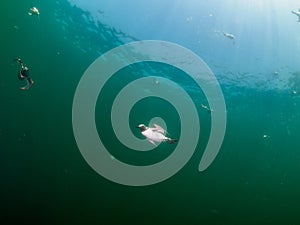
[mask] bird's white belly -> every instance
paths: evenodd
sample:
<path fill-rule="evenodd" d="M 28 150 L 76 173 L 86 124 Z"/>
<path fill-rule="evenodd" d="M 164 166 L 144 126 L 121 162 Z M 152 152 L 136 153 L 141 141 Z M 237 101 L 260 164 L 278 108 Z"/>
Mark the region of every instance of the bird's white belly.
<path fill-rule="evenodd" d="M 166 140 L 166 137 L 162 134 L 158 132 L 154 132 L 150 130 L 147 130 L 143 132 L 143 135 L 147 138 L 156 142 L 161 142 Z"/>

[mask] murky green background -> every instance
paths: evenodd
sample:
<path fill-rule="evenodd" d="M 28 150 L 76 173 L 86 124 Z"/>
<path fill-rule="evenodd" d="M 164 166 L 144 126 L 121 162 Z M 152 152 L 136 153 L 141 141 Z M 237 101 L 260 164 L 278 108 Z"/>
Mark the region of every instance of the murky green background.
<path fill-rule="evenodd" d="M 201 122 L 201 137 L 195 154 L 183 169 L 173 177 L 159 184 L 143 187 L 130 187 L 117 184 L 103 178 L 90 168 L 81 155 L 74 138 L 72 127 L 72 102 L 76 87 L 83 73 L 94 60 L 109 49 L 140 38 L 99 20 L 96 27 L 88 13 L 64 0 L 50 1 L 2 1 L 0 21 L 1 28 L 0 43 L 1 48 L 0 117 L 0 172 L 1 176 L 0 193 L 1 210 L 0 224 L 191 224 L 299 224 L 300 175 L 300 148 L 299 135 L 300 121 L 299 74 L 297 64 L 280 69 L 280 59 L 296 61 L 300 49 L 277 56 L 274 52 L 276 48 L 291 49 L 293 44 L 288 42 L 285 47 L 277 36 L 266 50 L 257 59 L 250 53 L 253 45 L 249 36 L 248 47 L 240 47 L 237 39 L 235 45 L 227 42 L 222 35 L 211 37 L 202 51 L 180 36 L 187 37 L 186 33 L 177 32 L 169 40 L 190 48 L 206 61 L 220 81 L 226 99 L 228 122 L 224 143 L 217 158 L 206 171 L 199 173 L 197 169 L 209 135 L 210 115 L 198 105 L 208 103 L 202 93 L 191 93 L 197 103 Z M 148 164 L 165 158 L 173 151 L 169 145 L 161 146 L 155 152 L 143 154 L 124 150 L 114 136 L 109 122 L 111 101 L 124 84 L 136 76 L 135 72 L 141 70 L 144 64 L 120 72 L 124 78 L 112 80 L 109 87 L 101 94 L 105 99 L 97 103 L 96 120 L 105 143 L 115 157 L 134 164 Z M 157 114 L 165 116 L 166 122 L 171 123 L 178 118 L 171 106 L 160 100 L 148 99 L 132 110 L 131 124 L 141 121 L 145 123 Z M 23 92 L 17 89 L 24 84 L 17 79 L 18 65 L 12 60 L 19 56 L 28 66 L 35 83 L 30 91 Z M 224 65 L 220 65 L 219 53 L 230 48 L 249 56 L 249 63 L 243 58 L 230 61 L 231 55 L 224 58 Z M 269 59 L 266 68 L 274 68 L 273 73 L 254 73 L 264 56 Z M 34 4 L 40 9 L 41 17 L 29 16 L 26 12 Z M 173 136 L 179 135 L 179 124 L 170 125 Z M 218 38 L 226 44 L 224 49 L 212 44 Z M 280 83 L 282 72 L 290 76 L 286 84 Z M 164 66 L 153 64 L 156 71 L 168 71 Z M 184 75 L 179 71 L 173 71 L 174 79 Z M 296 23 L 296 18 L 287 11 L 291 23 Z M 104 10 L 103 17 L 113 17 L 117 21 L 118 15 L 107 15 Z M 273 80 L 278 80 L 281 89 L 274 87 Z M 230 68 L 241 67 L 240 72 L 231 72 Z M 276 32 L 270 24 L 269 36 Z M 257 76 L 267 76 L 265 80 L 257 81 Z M 126 18 L 119 16 L 120 23 L 126 23 Z M 181 15 L 172 16 L 186 18 L 184 10 Z M 243 24 L 235 23 L 238 28 L 244 28 Z M 149 39 L 161 39 L 153 34 Z M 157 104 L 157 110 L 152 108 L 153 104 Z M 199 1 L 204 6 L 208 6 L 203 1 Z M 259 20 L 254 22 L 253 27 L 258 24 Z M 159 17 L 163 15 L 158 8 Z M 162 25 L 157 22 L 153 27 Z"/>

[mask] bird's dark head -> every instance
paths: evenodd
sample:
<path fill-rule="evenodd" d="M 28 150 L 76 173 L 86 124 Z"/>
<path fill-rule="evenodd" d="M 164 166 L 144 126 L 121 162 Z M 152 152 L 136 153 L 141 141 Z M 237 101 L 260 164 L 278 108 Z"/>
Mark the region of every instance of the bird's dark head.
<path fill-rule="evenodd" d="M 148 128 L 143 124 L 139 124 L 141 125 L 136 126 L 136 128 L 139 128 L 142 133 L 144 131 Z"/>

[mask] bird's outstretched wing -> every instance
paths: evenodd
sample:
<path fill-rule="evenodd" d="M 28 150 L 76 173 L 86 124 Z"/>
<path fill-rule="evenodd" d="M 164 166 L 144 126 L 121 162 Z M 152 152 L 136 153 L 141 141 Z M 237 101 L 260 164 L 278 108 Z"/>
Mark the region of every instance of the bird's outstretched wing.
<path fill-rule="evenodd" d="M 151 129 L 154 131 L 156 131 L 160 133 L 165 134 L 167 133 L 167 131 L 158 125 L 156 124 L 154 124 L 154 128 Z"/>
<path fill-rule="evenodd" d="M 155 146 L 157 146 L 157 144 L 152 140 L 148 138 L 146 139 Z"/>

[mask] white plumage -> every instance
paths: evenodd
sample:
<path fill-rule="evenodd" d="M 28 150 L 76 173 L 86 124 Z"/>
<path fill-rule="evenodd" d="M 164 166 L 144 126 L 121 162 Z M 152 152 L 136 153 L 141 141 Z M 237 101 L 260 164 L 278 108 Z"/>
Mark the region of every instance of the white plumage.
<path fill-rule="evenodd" d="M 167 137 L 166 134 L 167 132 L 163 128 L 156 124 L 155 123 L 153 128 L 148 127 L 143 124 L 140 124 L 140 125 L 136 127 L 140 129 L 142 135 L 145 136 L 148 141 L 154 145 L 157 146 L 157 144 L 155 143 L 167 142 L 171 144 L 177 142 L 177 140 Z"/>

